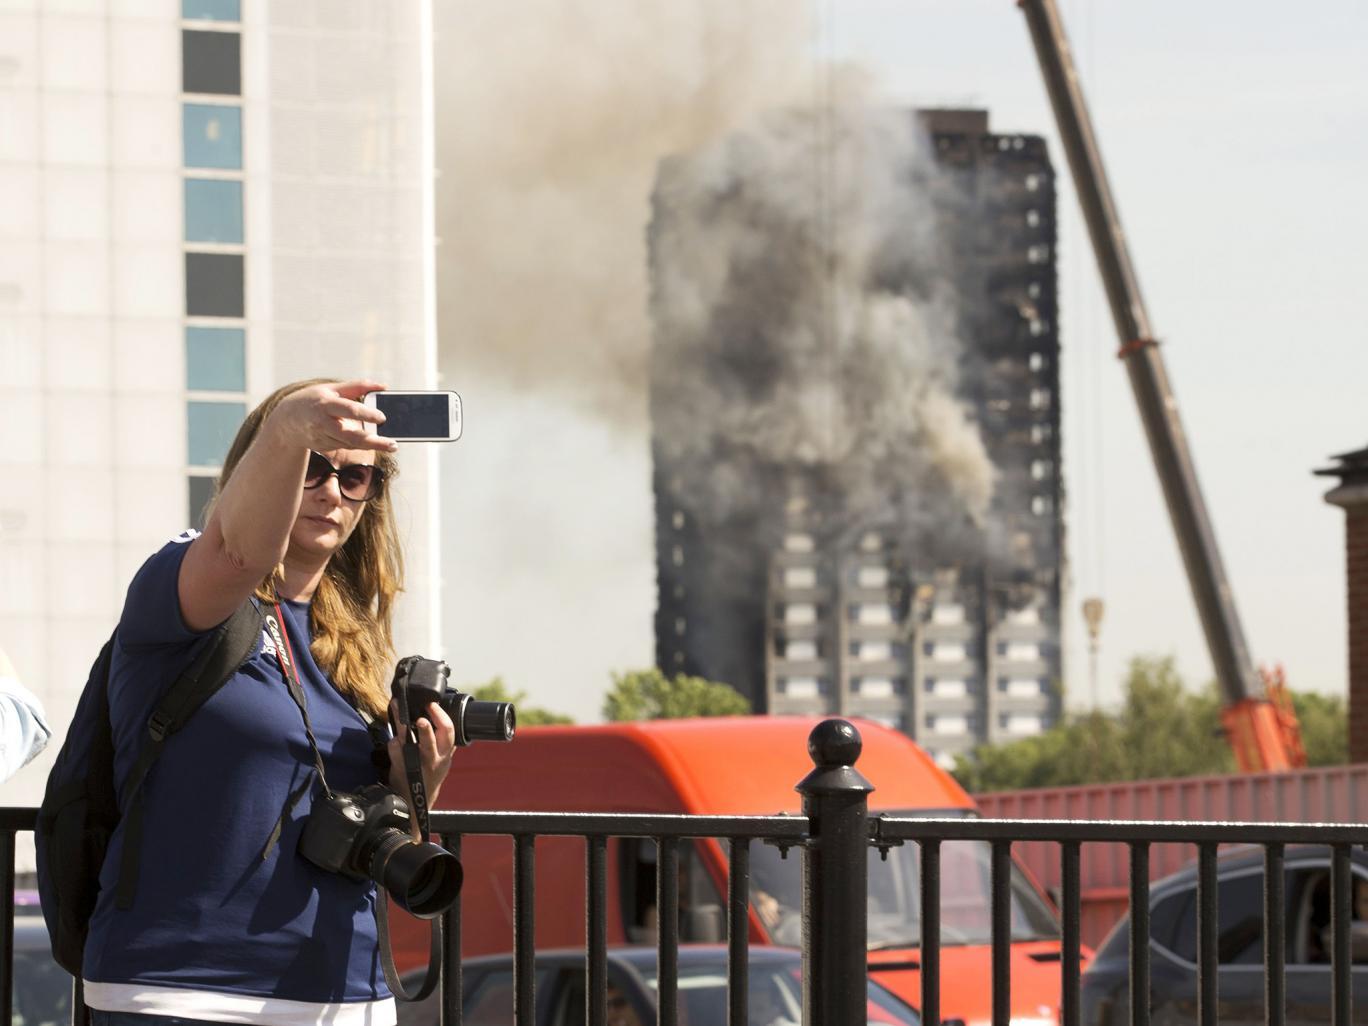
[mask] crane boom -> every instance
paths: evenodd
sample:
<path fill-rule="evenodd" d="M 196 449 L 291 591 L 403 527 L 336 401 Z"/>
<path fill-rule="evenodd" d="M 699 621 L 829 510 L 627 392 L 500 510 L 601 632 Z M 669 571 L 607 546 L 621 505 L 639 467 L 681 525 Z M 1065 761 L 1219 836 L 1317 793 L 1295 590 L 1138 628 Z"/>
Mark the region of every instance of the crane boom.
<path fill-rule="evenodd" d="M 1055 0 L 1017 0 L 1025 14 L 1102 279 L 1120 345 L 1119 356 L 1125 363 L 1224 701 L 1226 730 L 1242 769 L 1286 769 L 1294 763 L 1293 745 L 1284 744 L 1285 718 L 1280 719 L 1253 664 L 1198 481 L 1161 352 L 1155 341 Z"/>

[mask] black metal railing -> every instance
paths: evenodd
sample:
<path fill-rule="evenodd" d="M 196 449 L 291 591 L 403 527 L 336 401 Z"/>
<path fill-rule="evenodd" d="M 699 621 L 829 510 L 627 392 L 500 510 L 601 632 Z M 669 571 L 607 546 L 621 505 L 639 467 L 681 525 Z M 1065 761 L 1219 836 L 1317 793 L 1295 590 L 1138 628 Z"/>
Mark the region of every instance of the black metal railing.
<path fill-rule="evenodd" d="M 868 851 L 913 843 L 920 855 L 921 936 L 919 954 L 922 1022 L 941 1022 L 942 843 L 961 841 L 986 842 L 990 848 L 992 1026 L 1010 1026 L 1012 961 L 1011 846 L 1014 841 L 1051 841 L 1060 844 L 1061 888 L 1061 1026 L 1080 1026 L 1080 846 L 1090 842 L 1125 842 L 1131 853 L 1131 885 L 1129 1023 L 1148 1026 L 1150 1019 L 1149 845 L 1166 842 L 1192 843 L 1197 851 L 1197 984 L 1199 1026 L 1217 1023 L 1217 848 L 1235 842 L 1264 848 L 1264 951 L 1266 1023 L 1285 1024 L 1285 921 L 1282 872 L 1285 847 L 1296 842 L 1329 845 L 1331 853 L 1331 1024 L 1351 1026 L 1350 848 L 1368 845 L 1368 825 L 1022 820 L 869 816 L 866 800 L 873 787 L 856 769 L 861 740 L 852 724 L 830 719 L 815 727 L 808 744 L 815 768 L 796 785 L 804 800 L 801 816 L 755 816 L 494 812 L 435 812 L 430 821 L 445 846 L 459 857 L 463 838 L 484 835 L 508 837 L 513 848 L 513 1013 L 515 1026 L 533 1026 L 536 1011 L 535 900 L 536 841 L 542 836 L 579 837 L 585 844 L 585 1020 L 588 1026 L 604 1026 L 607 1019 L 607 844 L 614 837 L 655 841 L 656 851 L 657 1022 L 662 1026 L 678 1023 L 679 892 L 677 870 L 682 842 L 699 837 L 725 840 L 729 851 L 727 903 L 728 1026 L 747 1023 L 750 843 L 756 840 L 802 851 L 803 1022 L 809 1026 L 853 1026 L 866 1020 Z M 35 809 L 0 809 L 0 1015 L 13 1007 L 15 834 L 34 829 Z M 463 992 L 460 952 L 461 906 L 459 901 L 443 917 L 445 936 L 438 1004 L 442 1026 L 460 1026 Z M 77 989 L 72 1022 L 84 1019 Z"/>

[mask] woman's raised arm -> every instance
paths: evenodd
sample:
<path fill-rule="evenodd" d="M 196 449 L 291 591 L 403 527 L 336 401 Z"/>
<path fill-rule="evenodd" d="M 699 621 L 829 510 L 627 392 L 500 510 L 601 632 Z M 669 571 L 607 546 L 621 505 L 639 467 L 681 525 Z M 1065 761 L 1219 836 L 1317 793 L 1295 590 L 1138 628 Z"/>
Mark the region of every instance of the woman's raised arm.
<path fill-rule="evenodd" d="M 283 559 L 300 507 L 303 483 L 310 451 L 324 452 L 345 448 L 393 452 L 395 443 L 368 430 L 368 425 L 382 423 L 384 415 L 358 401 L 368 392 L 382 390 L 384 386 L 369 380 L 307 384 L 283 397 L 257 427 L 255 436 L 224 484 L 203 532 L 190 546 L 181 565 L 178 589 L 182 618 L 191 630 L 207 630 L 226 620 Z"/>

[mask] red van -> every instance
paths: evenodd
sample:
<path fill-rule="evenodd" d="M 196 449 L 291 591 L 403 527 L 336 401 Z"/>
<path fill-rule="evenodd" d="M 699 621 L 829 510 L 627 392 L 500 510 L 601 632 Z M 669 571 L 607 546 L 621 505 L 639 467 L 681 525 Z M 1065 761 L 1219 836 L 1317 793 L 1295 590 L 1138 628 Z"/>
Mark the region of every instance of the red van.
<path fill-rule="evenodd" d="M 794 786 L 813 768 L 805 745 L 816 718 L 755 716 L 522 729 L 512 743 L 477 745 L 460 750 L 439 802 L 441 809 L 747 815 L 799 814 L 802 801 Z M 942 844 L 942 1017 L 977 1026 L 991 1021 L 990 848 L 984 841 Z M 868 934 L 870 975 L 912 1004 L 920 1005 L 918 847 L 908 844 L 891 849 L 886 862 L 871 848 L 869 862 Z M 951 776 L 905 735 L 868 721 L 856 720 L 864 745 L 856 767 L 876 788 L 868 798 L 871 813 L 975 816 L 975 804 Z M 1019 1026 L 1058 1022 L 1061 985 L 1059 924 L 1051 906 L 1023 871 L 1015 867 L 1012 882 L 1012 1020 Z M 512 950 L 512 845 L 510 837 L 463 837 L 462 948 L 466 957 Z M 585 938 L 585 843 L 581 837 L 538 837 L 536 844 L 536 947 L 584 946 Z M 608 843 L 608 944 L 650 943 L 654 940 L 655 842 L 624 837 Z M 797 945 L 800 940 L 800 858 L 757 840 L 751 843 L 751 944 Z M 684 848 L 680 859 L 681 941 L 725 941 L 727 859 L 725 845 L 703 838 Z M 428 926 L 396 915 L 394 939 L 396 961 L 401 970 L 425 964 Z"/>

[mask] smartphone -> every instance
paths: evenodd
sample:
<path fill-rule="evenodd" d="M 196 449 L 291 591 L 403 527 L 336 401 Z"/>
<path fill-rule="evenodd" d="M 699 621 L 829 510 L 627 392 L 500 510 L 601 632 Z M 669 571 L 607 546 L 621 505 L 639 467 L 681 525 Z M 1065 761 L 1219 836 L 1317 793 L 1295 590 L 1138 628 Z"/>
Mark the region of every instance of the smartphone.
<path fill-rule="evenodd" d="M 365 405 L 377 409 L 386 416 L 385 422 L 377 426 L 377 434 L 399 441 L 452 441 L 460 438 L 462 431 L 461 400 L 458 394 L 453 391 L 386 390 L 366 393 L 362 400 Z"/>

